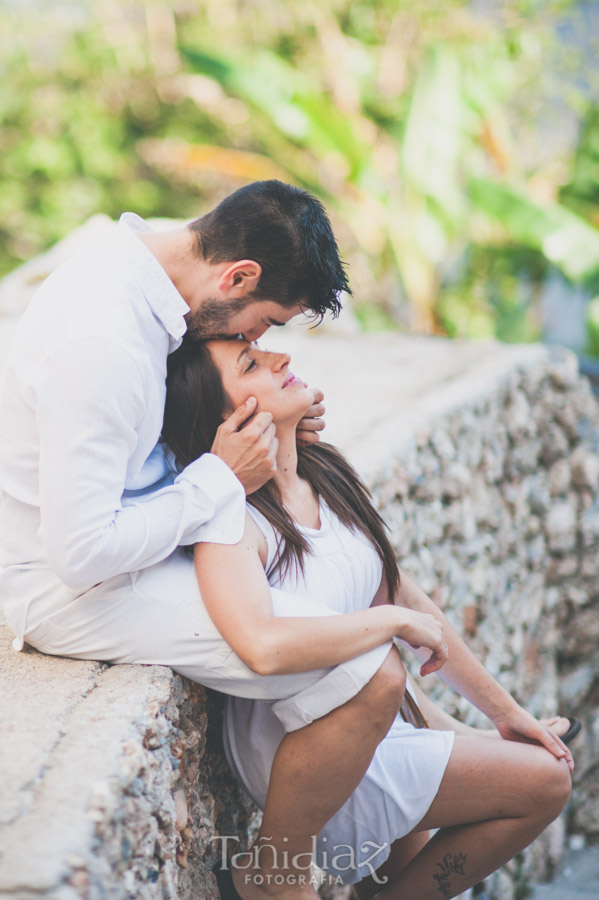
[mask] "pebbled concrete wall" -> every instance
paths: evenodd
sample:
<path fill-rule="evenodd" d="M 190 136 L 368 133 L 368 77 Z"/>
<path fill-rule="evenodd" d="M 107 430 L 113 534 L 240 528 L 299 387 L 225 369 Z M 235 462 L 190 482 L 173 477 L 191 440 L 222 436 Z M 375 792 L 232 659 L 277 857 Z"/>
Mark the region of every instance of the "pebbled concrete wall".
<path fill-rule="evenodd" d="M 545 360 L 518 367 L 501 379 L 487 396 L 476 398 L 423 428 L 403 455 L 375 480 L 375 491 L 383 514 L 391 524 L 393 537 L 402 565 L 438 602 L 494 676 L 534 715 L 572 714 L 583 720 L 584 732 L 573 745 L 576 763 L 573 797 L 567 812 L 519 859 L 488 880 L 490 896 L 513 898 L 530 878 L 550 878 L 562 854 L 565 828 L 594 840 L 599 832 L 599 408 L 586 383 L 579 378 L 575 360 L 567 354 L 547 354 Z M 428 685 L 440 702 L 470 724 L 484 726 L 484 718 L 464 700 L 456 697 L 438 681 Z"/>

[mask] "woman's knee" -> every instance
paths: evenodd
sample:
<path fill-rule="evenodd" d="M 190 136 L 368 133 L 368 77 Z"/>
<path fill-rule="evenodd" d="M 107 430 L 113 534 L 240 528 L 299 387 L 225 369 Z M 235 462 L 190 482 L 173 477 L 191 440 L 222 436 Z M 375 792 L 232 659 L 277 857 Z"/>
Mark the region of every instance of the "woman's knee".
<path fill-rule="evenodd" d="M 553 758 L 551 769 L 551 776 L 546 783 L 546 788 L 548 796 L 548 801 L 552 811 L 551 821 L 557 817 L 562 811 L 566 805 L 571 795 L 572 784 L 571 775 L 567 763 L 563 760 L 556 760 Z"/>
<path fill-rule="evenodd" d="M 535 766 L 531 769 L 529 782 L 526 786 L 526 794 L 529 798 L 530 810 L 533 814 L 549 823 L 559 816 L 568 801 L 571 791 L 571 778 L 567 763 L 563 760 L 559 760 L 543 748 L 538 748 Z"/>
<path fill-rule="evenodd" d="M 362 692 L 364 703 L 373 719 L 379 720 L 389 728 L 398 711 L 405 693 L 407 674 L 397 649 L 393 646 L 383 662 L 366 687 Z"/>

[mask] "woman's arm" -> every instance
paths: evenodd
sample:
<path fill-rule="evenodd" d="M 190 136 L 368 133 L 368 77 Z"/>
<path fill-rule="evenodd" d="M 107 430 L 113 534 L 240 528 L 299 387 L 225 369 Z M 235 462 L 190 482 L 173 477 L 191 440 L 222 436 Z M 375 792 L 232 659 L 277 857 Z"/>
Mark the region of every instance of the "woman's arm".
<path fill-rule="evenodd" d="M 396 637 L 427 647 L 435 659 L 435 669 L 443 665 L 446 658 L 442 626 L 435 617 L 388 605 L 342 615 L 328 611 L 321 617 L 302 617 L 276 618 L 273 613 L 269 587 L 259 553 L 260 532 L 248 516 L 244 538 L 236 545 L 202 543 L 195 546 L 195 564 L 200 589 L 206 608 L 216 627 L 235 652 L 250 668 L 261 674 L 289 673 L 333 666 L 353 658 Z"/>
<path fill-rule="evenodd" d="M 443 680 L 490 718 L 504 739 L 541 743 L 558 758 L 565 758 L 572 767 L 572 758 L 570 752 L 561 741 L 520 706 L 511 696 L 491 675 L 469 649 L 456 630 L 434 602 L 402 571 L 400 586 L 395 598 L 395 603 L 406 608 L 435 616 L 442 625 L 448 648 L 448 660 L 440 675 Z"/>

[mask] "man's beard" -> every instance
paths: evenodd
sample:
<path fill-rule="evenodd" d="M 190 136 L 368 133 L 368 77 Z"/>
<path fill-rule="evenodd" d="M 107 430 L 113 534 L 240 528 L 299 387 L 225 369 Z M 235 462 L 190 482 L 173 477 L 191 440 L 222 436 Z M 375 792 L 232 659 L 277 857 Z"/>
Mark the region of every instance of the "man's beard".
<path fill-rule="evenodd" d="M 231 337 L 231 331 L 229 325 L 231 318 L 252 303 L 255 298 L 247 297 L 231 300 L 221 300 L 214 298 L 206 298 L 198 309 L 186 316 L 187 331 L 190 337 L 196 340 L 204 340 L 224 336 Z"/>

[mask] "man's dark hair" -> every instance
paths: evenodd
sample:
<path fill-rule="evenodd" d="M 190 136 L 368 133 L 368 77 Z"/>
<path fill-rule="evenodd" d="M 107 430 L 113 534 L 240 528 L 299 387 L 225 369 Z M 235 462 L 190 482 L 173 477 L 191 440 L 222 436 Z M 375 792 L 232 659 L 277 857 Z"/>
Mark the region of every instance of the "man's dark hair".
<path fill-rule="evenodd" d="M 228 196 L 210 212 L 189 224 L 188 228 L 196 234 L 198 255 L 210 263 L 231 262 L 242 259 L 250 259 L 260 264 L 262 272 L 258 285 L 252 296 L 255 300 L 268 299 L 286 307 L 301 304 L 305 310 L 322 318 L 328 309 L 335 318 L 342 307 L 337 294 L 343 291 L 351 293 L 330 222 L 322 204 L 308 192 L 276 180 L 251 183 Z"/>

